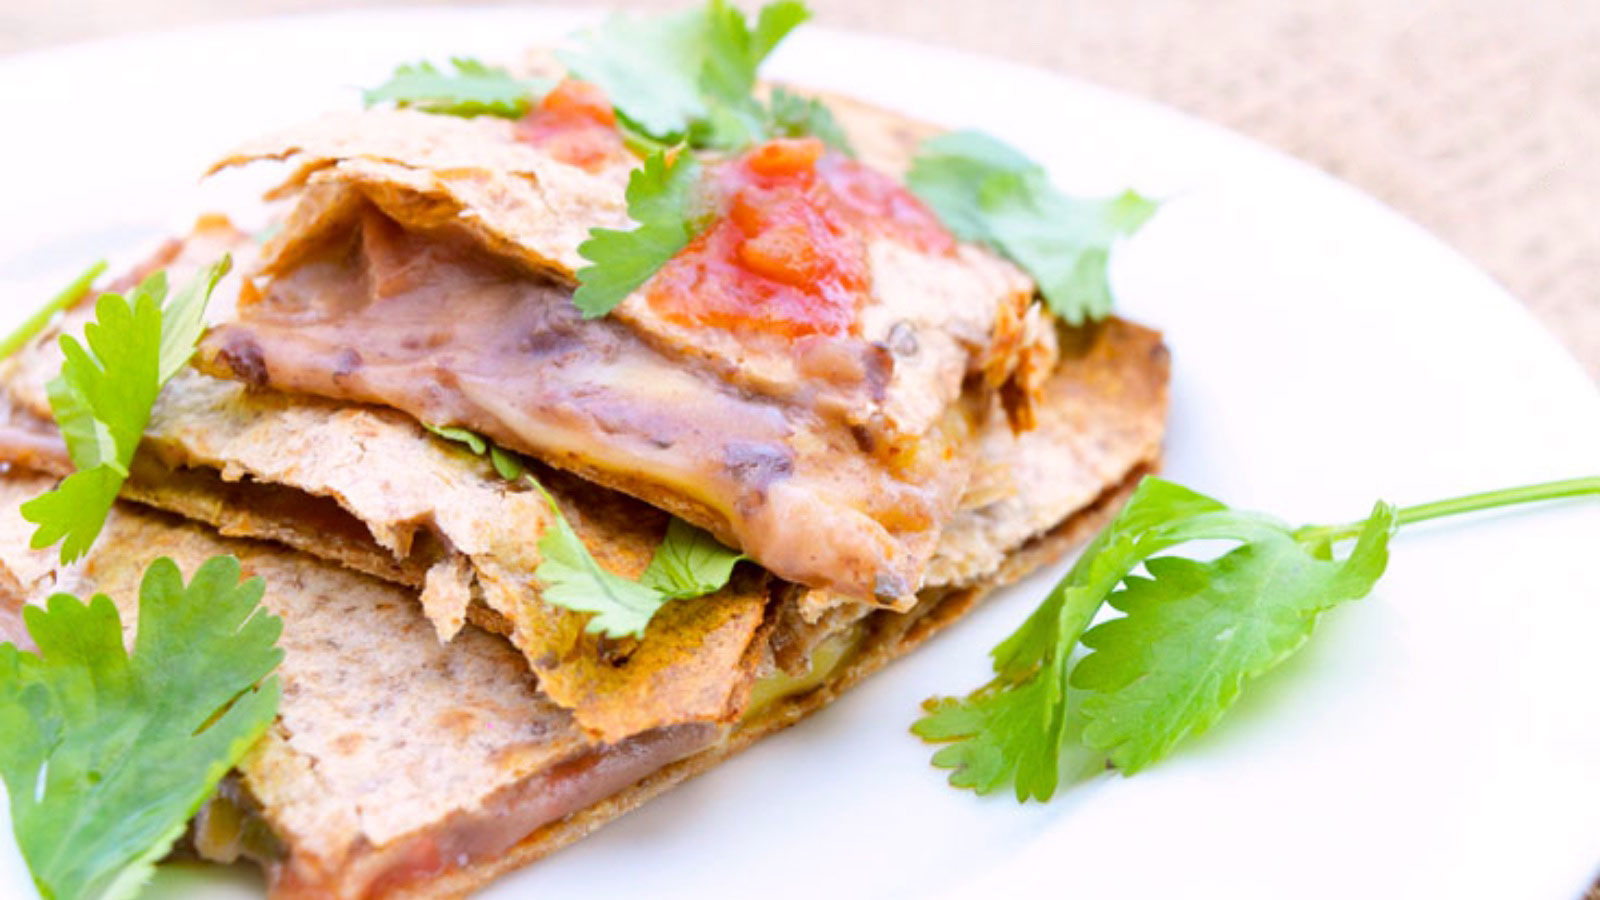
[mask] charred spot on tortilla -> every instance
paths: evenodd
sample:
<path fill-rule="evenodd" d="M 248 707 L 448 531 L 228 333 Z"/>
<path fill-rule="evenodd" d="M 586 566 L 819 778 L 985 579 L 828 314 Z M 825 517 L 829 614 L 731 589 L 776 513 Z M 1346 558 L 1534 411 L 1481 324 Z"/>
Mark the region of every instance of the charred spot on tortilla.
<path fill-rule="evenodd" d="M 216 351 L 216 359 L 231 375 L 244 383 L 256 388 L 265 387 L 269 382 L 269 375 L 265 359 L 259 343 L 248 334 L 236 334 L 230 336 Z"/>

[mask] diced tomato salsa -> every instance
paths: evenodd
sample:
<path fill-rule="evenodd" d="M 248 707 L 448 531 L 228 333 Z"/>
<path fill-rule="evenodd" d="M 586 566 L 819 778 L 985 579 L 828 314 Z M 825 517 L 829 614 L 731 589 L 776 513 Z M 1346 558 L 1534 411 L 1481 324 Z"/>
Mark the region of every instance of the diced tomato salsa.
<path fill-rule="evenodd" d="M 602 89 L 591 83 L 567 79 L 557 84 L 530 113 L 517 123 L 517 136 L 521 140 L 542 148 L 554 158 L 592 172 L 630 156 L 617 128 L 614 109 Z"/>
<path fill-rule="evenodd" d="M 877 233 L 889 236 L 926 252 L 952 253 L 955 242 L 926 208 L 890 177 L 825 148 L 816 138 L 771 140 L 714 169 L 708 186 L 719 218 L 654 277 L 645 290 L 651 306 L 669 321 L 798 337 L 811 334 L 840 334 L 856 332 L 858 312 L 872 287 L 866 240 Z"/>

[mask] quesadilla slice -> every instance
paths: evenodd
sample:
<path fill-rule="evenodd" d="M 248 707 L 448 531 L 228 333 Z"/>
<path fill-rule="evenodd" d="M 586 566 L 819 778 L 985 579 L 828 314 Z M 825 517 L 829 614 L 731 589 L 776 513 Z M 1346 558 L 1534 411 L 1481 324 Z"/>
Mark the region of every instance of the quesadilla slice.
<path fill-rule="evenodd" d="M 0 640 L 27 646 L 23 609 L 57 591 L 110 594 L 135 629 L 139 574 L 159 555 L 187 571 L 222 553 L 266 580 L 265 607 L 284 620 L 279 715 L 259 744 L 214 762 L 195 799 L 235 768 L 191 823 L 186 848 L 207 860 L 260 862 L 275 897 L 457 896 L 554 849 L 812 710 L 1090 533 L 1160 461 L 1169 364 L 1159 333 L 1110 316 L 1105 256 L 1149 206 L 1064 198 L 1036 163 L 984 136 L 947 134 L 940 176 L 925 167 L 932 128 L 868 106 L 757 86 L 756 66 L 805 10 L 782 3 L 751 28 L 741 13 L 716 0 L 704 10 L 664 22 L 666 40 L 686 39 L 680 115 L 658 119 L 640 105 L 636 78 L 609 79 L 579 53 L 537 87 L 503 70 L 455 61 L 474 96 L 400 99 L 396 108 L 330 115 L 245 145 L 213 167 L 286 163 L 267 231 L 251 235 L 212 215 L 98 296 L 87 295 L 0 364 Z M 426 65 L 408 70 L 434 92 L 460 88 Z"/>
<path fill-rule="evenodd" d="M 785 669 L 804 671 L 810 648 L 835 625 L 864 616 L 874 603 L 852 592 L 811 585 L 768 585 L 765 573 L 747 571 L 712 596 L 668 604 L 640 642 L 621 645 L 586 633 L 586 616 L 542 601 L 540 540 L 553 526 L 553 513 L 536 491 L 504 481 L 485 460 L 434 436 L 402 410 L 278 390 L 255 379 L 224 379 L 184 370 L 162 391 L 124 495 L 216 526 L 226 534 L 273 539 L 416 590 L 440 638 L 448 641 L 468 620 L 509 637 L 544 683 L 546 694 L 598 738 L 615 739 L 652 728 L 694 721 L 727 721 L 739 709 L 770 593 L 783 595 L 779 644 Z M 1032 398 L 1025 406 L 958 398 L 962 436 L 937 466 L 953 492 L 920 585 L 938 588 L 992 572 L 1006 554 L 1157 458 L 1165 401 L 1165 360 L 1158 336 L 1120 321 L 1061 331 L 1040 317 L 1012 374 Z M 640 575 L 666 530 L 670 518 L 650 505 L 536 464 L 533 469 L 601 566 L 626 578 Z M 49 331 L 0 368 L 15 425 L 0 436 L 0 451 L 23 466 L 66 475 L 70 465 L 58 443 L 51 445 L 47 383 L 60 365 Z M 214 216 L 141 269 L 165 268 L 176 281 L 225 250 L 234 252 L 239 273 L 258 271 L 256 241 Z M 858 105 L 845 119 L 886 157 L 925 128 Z M 454 294 L 427 315 L 465 322 L 490 340 L 517 332 L 518 314 L 501 310 L 473 316 Z M 234 327 L 235 297 L 253 291 L 250 280 L 233 275 L 215 292 L 213 344 Z M 396 336 L 427 334 L 431 325 L 410 321 L 388 300 L 365 305 L 367 317 L 399 316 Z M 419 251 L 396 259 L 432 261 L 457 244 L 401 234 Z M 453 377 L 425 369 L 416 396 L 429 397 Z M 54 331 L 76 332 L 93 305 L 85 302 Z M 568 293 L 539 309 L 575 318 Z M 566 367 L 552 362 L 518 375 L 537 381 Z M 629 390 L 654 390 L 659 379 L 628 375 Z M 373 329 L 350 331 L 351 341 L 368 349 Z M 612 354 L 596 361 L 628 373 L 628 362 Z M 296 340 L 316 331 L 319 319 L 295 326 Z M 285 228 L 273 240 L 281 244 L 308 233 Z M 827 476 L 856 484 L 845 467 Z M 457 165 L 470 163 L 465 150 L 450 150 Z M 574 327 L 619 328 L 608 319 Z M 505 396 L 518 396 L 518 384 L 502 383 Z M 1032 431 L 1016 427 L 1023 408 Z M 1055 365 L 1063 338 L 1071 351 Z M 540 291 L 565 291 L 550 281 Z"/>
<path fill-rule="evenodd" d="M 503 480 L 485 460 L 442 440 L 395 411 L 282 395 L 187 371 L 163 391 L 124 496 L 213 525 L 225 534 L 272 539 L 420 592 L 421 606 L 441 639 L 452 638 L 466 620 L 508 636 L 543 683 L 545 692 L 598 738 L 615 739 L 654 727 L 737 717 L 770 617 L 781 633 L 770 636 L 788 670 L 805 671 L 809 649 L 839 623 L 866 615 L 871 606 L 828 591 L 768 584 L 761 572 L 744 572 L 717 594 L 668 604 L 628 652 L 584 632 L 584 616 L 540 601 L 538 537 L 551 525 L 551 511 L 535 491 Z M 1166 358 L 1157 334 L 1114 319 L 1077 336 L 1042 389 L 1037 428 L 1017 435 L 997 410 L 977 450 L 981 475 L 947 529 L 930 568 L 928 588 L 957 584 L 993 574 L 1008 554 L 1157 461 L 1166 403 Z M 602 566 L 623 576 L 638 576 L 667 528 L 668 515 L 630 498 L 537 465 L 533 469 Z M 55 369 L 54 349 L 42 341 L 5 364 L 4 388 L 13 405 L 8 426 L 0 429 L 0 457 L 26 468 L 65 476 L 72 467 L 49 421 L 42 377 Z M 766 615 L 773 593 L 784 597 L 782 615 Z M 177 272 L 185 260 L 180 250 L 168 263 Z"/>
<path fill-rule="evenodd" d="M 1021 547 L 988 575 L 961 586 L 927 590 L 909 613 L 876 611 L 830 635 L 810 671 L 797 678 L 766 662 L 737 721 L 660 726 L 610 743 L 598 741 L 548 698 L 513 647 L 469 624 L 450 644 L 440 644 L 410 590 L 267 543 L 223 538 L 203 526 L 130 504 L 118 506 L 88 558 L 65 566 L 49 551 L 32 550 L 17 506 L 49 487 L 51 479 L 14 472 L 0 477 L 0 641 L 28 643 L 17 623 L 22 604 L 42 602 L 51 592 L 106 593 L 120 605 L 124 623 L 134 623 L 138 582 L 149 561 L 165 555 L 189 572 L 210 556 L 230 553 L 268 584 L 264 605 L 284 620 L 279 719 L 192 823 L 187 844 L 201 858 L 227 863 L 246 858 L 264 867 L 273 898 L 455 897 L 548 854 L 771 733 L 793 724 L 887 662 L 918 645 L 968 611 L 990 591 L 1057 557 L 1111 513 L 1132 484 L 1113 485 L 1088 508 Z"/>
<path fill-rule="evenodd" d="M 289 158 L 291 174 L 274 195 L 297 203 L 246 284 L 235 320 L 220 323 L 202 344 L 198 365 L 207 373 L 261 387 L 394 407 L 430 424 L 456 425 L 682 516 L 782 578 L 892 607 L 909 602 L 970 474 L 969 437 L 1001 393 L 1022 417 L 1033 396 L 1022 361 L 1050 354 L 1052 337 L 1025 275 L 990 251 L 957 240 L 892 176 L 810 140 L 776 139 L 731 158 L 709 157 L 698 202 L 709 225 L 670 262 L 602 319 L 574 304 L 579 241 L 593 228 L 619 228 L 624 181 L 558 160 L 506 121 L 373 109 L 324 119 L 245 147 L 218 165 L 270 158 Z"/>

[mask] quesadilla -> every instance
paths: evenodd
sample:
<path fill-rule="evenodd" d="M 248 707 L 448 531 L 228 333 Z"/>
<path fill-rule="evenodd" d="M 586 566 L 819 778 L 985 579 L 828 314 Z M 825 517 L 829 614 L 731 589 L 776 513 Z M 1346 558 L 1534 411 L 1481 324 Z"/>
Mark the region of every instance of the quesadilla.
<path fill-rule="evenodd" d="M 548 697 L 511 646 L 470 624 L 449 644 L 441 644 L 407 589 L 267 543 L 222 538 L 204 527 L 130 504 L 118 508 L 89 558 L 72 567 L 27 546 L 28 528 L 16 506 L 50 486 L 47 477 L 13 474 L 0 479 L 0 640 L 27 640 L 16 624 L 21 603 L 40 602 L 53 591 L 104 592 L 123 605 L 123 622 L 132 622 L 138 579 L 149 561 L 166 555 L 187 571 L 216 554 L 232 554 L 269 584 L 264 604 L 285 621 L 282 701 L 278 721 L 197 817 L 186 840 L 199 857 L 226 864 L 245 858 L 265 868 L 272 897 L 459 897 L 516 868 L 531 863 L 830 702 L 849 686 L 948 626 L 993 590 L 1054 559 L 1090 534 L 1115 508 L 1132 484 L 1114 486 L 1090 506 L 1018 549 L 998 569 L 961 587 L 930 590 L 910 612 L 877 611 L 828 636 L 805 674 L 792 677 L 767 660 L 730 722 L 662 725 L 610 743 L 597 740 Z"/>
<path fill-rule="evenodd" d="M 197 354 L 160 389 L 108 522 L 85 558 L 69 564 L 31 544 L 19 506 L 82 466 L 60 414 L 58 335 L 79 333 L 97 311 L 82 301 L 0 367 L 0 640 L 28 646 L 20 609 L 59 591 L 112 596 L 131 630 L 140 572 L 161 555 L 188 571 L 210 556 L 232 554 L 268 582 L 264 605 L 284 620 L 279 718 L 191 823 L 187 849 L 209 860 L 259 862 L 276 897 L 458 896 L 543 855 L 806 714 L 961 616 L 985 596 L 1082 541 L 1159 462 L 1167 395 L 1167 352 L 1157 332 L 1114 317 L 1071 326 L 1052 315 L 1028 271 L 932 211 L 899 182 L 931 127 L 847 100 L 828 98 L 855 155 L 803 134 L 657 152 L 642 166 L 604 96 L 557 71 L 561 79 L 527 115 L 514 119 L 385 108 L 331 115 L 242 146 L 212 169 L 283 159 L 289 169 L 269 199 L 288 202 L 264 241 L 213 215 L 108 288 L 125 291 L 156 270 L 179 282 L 229 252 L 236 268 L 213 292 Z M 691 200 L 694 234 L 605 311 L 585 304 L 588 243 L 636 224 L 636 183 L 691 164 L 704 170 Z M 553 548 L 567 533 L 595 578 L 642 584 L 676 534 L 724 554 L 721 579 L 665 598 L 631 634 L 595 629 L 596 613 L 557 598 Z"/>
<path fill-rule="evenodd" d="M 201 347 L 200 369 L 263 387 L 399 408 L 426 422 L 458 425 L 675 513 L 742 550 L 778 577 L 890 606 L 908 603 L 966 480 L 973 407 L 1016 377 L 1021 360 L 1050 332 L 1037 325 L 1030 282 L 1014 267 L 982 248 L 957 242 L 888 175 L 817 145 L 773 142 L 717 167 L 712 229 L 605 319 L 586 319 L 571 300 L 579 238 L 592 228 L 615 227 L 624 187 L 617 178 L 549 178 L 549 171 L 574 169 L 551 160 L 502 121 L 380 110 L 330 118 L 245 148 L 223 162 L 288 156 L 295 169 L 274 195 L 298 198 L 284 226 L 267 246 L 235 319 L 214 329 Z M 731 291 L 723 282 L 753 278 L 730 257 L 761 275 L 759 292 Z M 746 218 L 768 239 L 736 236 Z M 552 210 L 565 226 L 550 232 Z"/>

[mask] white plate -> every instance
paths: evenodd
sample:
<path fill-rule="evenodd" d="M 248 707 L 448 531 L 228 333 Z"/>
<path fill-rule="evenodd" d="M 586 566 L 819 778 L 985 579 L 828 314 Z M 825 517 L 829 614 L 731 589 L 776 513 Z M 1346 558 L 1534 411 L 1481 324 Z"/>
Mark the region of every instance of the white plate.
<path fill-rule="evenodd" d="M 1042 597 L 1055 571 L 1008 590 L 951 634 L 877 676 L 829 709 L 489 891 L 489 896 L 638 896 L 887 897 L 1017 890 L 1016 897 L 1330 896 L 1575 897 L 1600 864 L 1600 566 L 1600 505 L 1592 503 L 1413 530 L 1397 540 L 1390 572 L 1371 598 L 1333 613 L 1307 651 L 1248 695 L 1234 716 L 1167 762 L 1129 781 L 1110 775 L 1039 807 L 949 790 L 907 728 L 925 695 L 969 689 L 984 679 L 986 650 Z M 1494 283 L 1420 229 L 1342 184 L 1233 135 L 1138 101 L 1012 64 L 884 40 L 805 28 L 773 61 L 773 76 L 850 92 L 929 119 L 989 129 L 1046 162 L 1064 187 L 1107 191 L 1130 183 L 1173 200 L 1115 262 L 1122 312 L 1166 329 L 1175 359 L 1168 474 L 1226 499 L 1306 522 L 1359 517 L 1377 495 L 1401 502 L 1600 470 L 1600 396 L 1575 363 Z M 0 62 L 1 177 L 0 270 L 8 316 L 20 313 L 89 259 L 179 226 L 198 205 L 195 175 L 228 144 L 323 108 L 349 107 L 397 61 L 462 53 L 501 58 L 568 32 L 581 17 L 542 10 L 331 15 L 192 30 L 79 46 Z M 166 871 L 152 895 L 252 896 L 253 877 Z M 0 894 L 19 895 L 28 883 L 14 854 L 0 861 Z"/>

